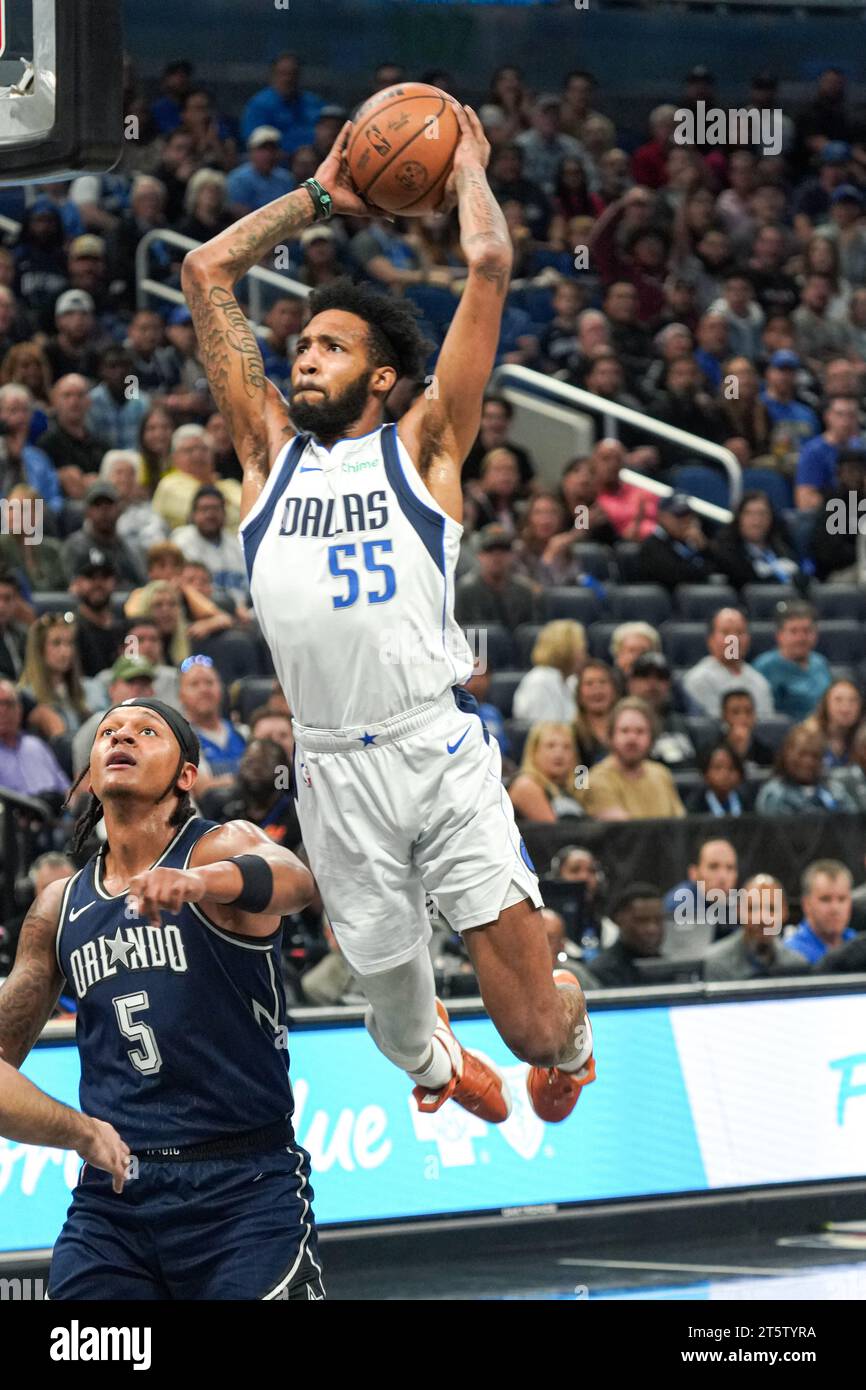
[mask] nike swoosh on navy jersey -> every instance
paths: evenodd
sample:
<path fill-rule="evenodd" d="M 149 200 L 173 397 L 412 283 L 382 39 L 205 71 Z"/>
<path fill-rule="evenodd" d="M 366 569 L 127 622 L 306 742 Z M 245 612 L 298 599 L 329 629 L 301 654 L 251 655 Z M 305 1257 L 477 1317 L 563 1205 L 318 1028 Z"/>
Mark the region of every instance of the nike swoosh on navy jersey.
<path fill-rule="evenodd" d="M 453 754 L 457 751 L 469 732 L 472 726 L 468 726 L 461 737 L 452 747 L 451 743 L 447 745 L 447 750 L 449 754 Z"/>
<path fill-rule="evenodd" d="M 94 905 L 96 900 L 92 900 L 92 901 L 80 909 L 74 910 L 70 910 L 69 915 L 69 921 L 74 922 L 77 918 Z"/>

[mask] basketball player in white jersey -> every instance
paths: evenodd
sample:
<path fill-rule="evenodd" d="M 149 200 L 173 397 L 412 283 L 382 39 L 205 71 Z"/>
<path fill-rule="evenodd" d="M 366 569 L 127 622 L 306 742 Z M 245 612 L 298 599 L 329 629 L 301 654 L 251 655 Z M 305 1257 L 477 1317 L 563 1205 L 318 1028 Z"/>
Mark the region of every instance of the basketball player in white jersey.
<path fill-rule="evenodd" d="M 316 292 L 293 366 L 291 408 L 265 375 L 258 343 L 233 293 L 236 283 L 278 245 L 330 214 L 372 215 L 351 184 L 344 153 L 353 127 L 348 121 L 314 179 L 240 221 L 185 257 L 182 278 L 213 396 L 227 423 L 244 471 L 241 531 L 254 606 L 295 720 L 295 784 L 303 841 L 338 943 L 368 997 L 367 1027 L 380 1050 L 411 1077 L 420 1110 L 436 1111 L 449 1097 L 492 1123 L 507 1119 L 511 1104 L 505 1082 L 490 1062 L 461 1048 L 435 995 L 424 894 L 432 895 L 449 926 L 463 934 L 489 1015 L 512 1052 L 530 1064 L 528 1090 L 534 1110 L 547 1122 L 565 1119 L 594 1073 L 591 1030 L 582 993 L 573 975 L 552 975 L 538 883 L 502 786 L 500 754 L 462 685 L 472 673 L 472 654 L 453 618 L 454 574 L 462 528 L 461 466 L 478 432 L 482 398 L 494 362 L 512 260 L 509 232 L 485 177 L 489 148 L 476 113 L 455 103 L 461 134 L 445 198 L 457 204 L 468 279 L 437 362 L 434 380 L 396 425 L 382 425 L 386 399 L 399 378 L 421 376 L 426 351 L 410 304 L 345 281 Z"/>

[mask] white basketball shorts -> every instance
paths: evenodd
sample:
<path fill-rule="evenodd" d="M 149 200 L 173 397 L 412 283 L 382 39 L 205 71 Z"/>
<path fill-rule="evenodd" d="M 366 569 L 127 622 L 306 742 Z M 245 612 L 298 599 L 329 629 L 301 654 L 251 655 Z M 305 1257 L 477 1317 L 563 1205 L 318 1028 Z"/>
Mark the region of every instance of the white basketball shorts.
<path fill-rule="evenodd" d="M 501 754 L 496 740 L 485 731 L 474 700 L 463 691 L 448 690 L 440 699 L 368 729 L 327 731 L 294 724 L 296 746 L 294 766 L 298 812 L 305 847 L 338 943 L 355 974 L 376 974 L 407 962 L 428 944 L 431 932 L 425 897 L 432 894 L 441 916 L 458 932 L 495 921 L 503 908 L 524 899 L 542 907 L 538 881 L 515 822 L 512 805 L 501 783 Z"/>

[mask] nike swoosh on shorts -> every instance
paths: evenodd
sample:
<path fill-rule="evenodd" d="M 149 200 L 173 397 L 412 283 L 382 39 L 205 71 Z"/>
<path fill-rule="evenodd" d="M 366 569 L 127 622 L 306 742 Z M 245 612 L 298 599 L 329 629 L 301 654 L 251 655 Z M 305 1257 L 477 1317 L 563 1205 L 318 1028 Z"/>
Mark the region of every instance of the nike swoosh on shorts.
<path fill-rule="evenodd" d="M 457 751 L 469 732 L 472 726 L 468 726 L 459 740 L 454 745 L 448 744 L 447 747 L 447 751 L 449 754 L 453 754 Z"/>

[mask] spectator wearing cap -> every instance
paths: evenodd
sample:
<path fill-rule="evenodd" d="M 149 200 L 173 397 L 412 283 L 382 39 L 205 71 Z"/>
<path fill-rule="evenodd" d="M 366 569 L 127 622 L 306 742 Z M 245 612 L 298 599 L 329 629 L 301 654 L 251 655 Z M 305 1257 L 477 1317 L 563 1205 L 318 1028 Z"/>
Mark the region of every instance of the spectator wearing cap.
<path fill-rule="evenodd" d="M 819 233 L 833 242 L 838 249 L 840 274 L 852 284 L 863 285 L 866 280 L 866 229 L 863 224 L 864 198 L 862 191 L 854 184 L 844 183 L 833 191 L 830 201 L 829 220 L 818 228 Z"/>
<path fill-rule="evenodd" d="M 114 661 L 124 633 L 124 623 L 113 616 L 111 604 L 116 582 L 113 562 L 105 552 L 93 546 L 76 563 L 70 585 L 70 592 L 78 597 L 79 605 L 76 627 L 76 640 L 83 676 L 89 680 Z"/>
<path fill-rule="evenodd" d="M 523 175 L 550 197 L 554 194 L 560 165 L 565 158 L 577 159 L 583 165 L 587 185 L 593 190 L 597 185 L 597 171 L 583 144 L 572 136 L 561 131 L 561 98 L 553 94 L 544 94 L 537 98 L 532 108 L 531 128 L 517 135 L 514 142 L 521 150 L 523 157 Z"/>
<path fill-rule="evenodd" d="M 22 703 L 20 694 L 10 680 L 0 678 L 0 786 L 23 795 L 38 796 L 43 793 L 56 793 L 62 796 L 68 791 L 70 783 L 49 746 L 41 737 L 22 732 Z"/>
<path fill-rule="evenodd" d="M 673 685 L 671 669 L 664 655 L 658 651 L 648 650 L 636 658 L 626 679 L 627 694 L 645 701 L 655 715 L 658 731 L 650 752 L 652 758 L 670 767 L 678 767 L 695 762 L 696 752 L 685 717 L 674 709 L 672 699 Z"/>
<path fill-rule="evenodd" d="M 714 551 L 719 570 L 725 574 L 734 588 L 739 590 L 748 584 L 772 583 L 785 585 L 803 583 L 803 575 L 786 533 L 763 491 L 748 490 L 737 505 L 733 520 L 721 529 L 714 541 Z"/>
<path fill-rule="evenodd" d="M 847 788 L 834 781 L 831 785 L 824 763 L 826 745 L 822 732 L 813 726 L 800 724 L 790 730 L 780 746 L 773 776 L 761 786 L 756 802 L 756 813 L 763 815 L 801 815 L 852 812 L 857 810 L 856 802 Z"/>
<path fill-rule="evenodd" d="M 281 295 L 268 309 L 262 326 L 256 334 L 262 352 L 265 374 L 288 397 L 291 392 L 291 364 L 303 319 L 303 302 L 296 297 Z"/>
<path fill-rule="evenodd" d="M 813 373 L 820 374 L 822 364 L 832 357 L 845 355 L 849 347 L 850 335 L 846 321 L 831 316 L 829 311 L 833 295 L 833 285 L 830 277 L 823 274 L 812 273 L 807 276 L 801 295 L 801 302 L 791 316 L 796 338 L 796 347 L 806 360 Z"/>
<path fill-rule="evenodd" d="M 771 689 L 766 679 L 746 661 L 752 639 L 747 618 L 739 609 L 725 608 L 712 615 L 707 624 L 707 639 L 708 655 L 687 672 L 683 679 L 683 688 L 696 713 L 719 719 L 721 712 L 721 700 L 726 692 L 734 688 L 744 688 L 752 695 L 759 719 L 773 718 L 774 708 Z"/>
<path fill-rule="evenodd" d="M 0 677 L 17 681 L 22 674 L 27 635 L 27 627 L 17 619 L 17 611 L 21 596 L 21 585 L 16 575 L 5 569 L 0 571 Z"/>
<path fill-rule="evenodd" d="M 857 398 L 838 396 L 831 399 L 823 414 L 825 428 L 822 433 L 804 444 L 801 450 L 796 473 L 795 499 L 798 509 L 805 510 L 819 507 L 828 493 L 836 486 L 839 455 L 841 450 L 862 450 L 866 445 L 859 435 L 859 414 Z"/>
<path fill-rule="evenodd" d="M 785 946 L 813 965 L 821 961 L 827 953 L 854 939 L 856 934 L 850 923 L 852 911 L 852 874 L 845 864 L 838 860 L 820 859 L 809 864 L 803 872 L 801 880 L 801 905 L 803 916 L 799 926 L 785 941 Z"/>
<path fill-rule="evenodd" d="M 680 818 L 686 814 L 668 769 L 661 764 L 650 760 L 650 751 L 658 733 L 653 712 L 645 701 L 627 696 L 615 705 L 610 715 L 609 732 L 610 754 L 590 769 L 586 786 L 575 793 L 588 816 L 603 820 L 622 820 L 652 818 Z"/>
<path fill-rule="evenodd" d="M 109 562 L 121 587 L 128 588 L 143 582 L 144 572 L 130 547 L 119 537 L 117 529 L 120 512 L 120 498 L 114 486 L 103 479 L 92 485 L 85 498 L 85 520 L 82 528 L 68 537 L 64 543 L 64 560 L 70 578 L 74 576 L 80 563 L 95 549 Z"/>
<path fill-rule="evenodd" d="M 531 668 L 521 679 L 513 698 L 513 716 L 518 719 L 536 721 L 573 722 L 576 714 L 575 697 L 577 675 L 586 660 L 586 635 L 582 624 L 572 620 L 562 619 L 545 624 L 539 633 L 531 654 Z"/>
<path fill-rule="evenodd" d="M 103 346 L 96 322 L 94 300 L 90 294 L 80 289 L 69 289 L 59 296 L 54 307 L 56 334 L 46 342 L 45 350 L 55 381 L 65 375 L 74 373 L 93 379 L 97 376 L 101 350 Z"/>
<path fill-rule="evenodd" d="M 223 705 L 223 684 L 211 658 L 195 654 L 181 664 L 180 695 L 182 710 L 198 737 L 205 766 L 204 776 L 205 784 L 200 790 L 212 790 L 215 785 L 231 785 L 236 774 L 246 746 L 246 741 L 238 730 L 221 713 Z"/>
<path fill-rule="evenodd" d="M 616 894 L 611 904 L 610 914 L 618 930 L 618 936 L 614 943 L 594 956 L 592 960 L 592 972 L 602 989 L 628 988 L 643 985 L 644 978 L 635 962 L 642 960 L 661 960 L 664 935 L 664 920 L 661 894 L 655 884 L 632 882 Z"/>
<path fill-rule="evenodd" d="M 50 198 L 40 194 L 24 213 L 14 253 L 15 261 L 15 292 L 28 306 L 32 313 L 42 319 L 49 313 L 57 297 L 68 285 L 67 263 L 64 251 L 65 232 L 60 212 Z"/>
<path fill-rule="evenodd" d="M 163 70 L 160 82 L 161 95 L 151 103 L 150 111 L 154 122 L 162 134 L 168 134 L 176 129 L 180 123 L 182 101 L 192 86 L 193 65 L 186 59 L 177 59 L 168 63 Z"/>
<path fill-rule="evenodd" d="M 117 315 L 121 304 L 120 286 L 112 283 L 109 273 L 107 242 L 101 237 L 88 233 L 75 239 L 70 245 L 68 255 L 68 276 L 70 289 L 77 290 L 90 295 L 94 302 L 97 323 L 103 336 L 117 337 L 121 325 Z"/>
<path fill-rule="evenodd" d="M 5 425 L 5 432 L 0 435 L 0 497 L 7 498 L 14 487 L 25 482 L 40 495 L 52 512 L 59 513 L 63 506 L 63 497 L 56 471 L 48 455 L 40 448 L 28 443 L 33 407 L 33 396 L 25 386 L 11 383 L 0 387 L 0 424 Z"/>
<path fill-rule="evenodd" d="M 199 489 L 193 499 L 190 523 L 173 531 L 171 539 L 183 552 L 186 560 L 203 564 L 211 575 L 214 585 L 228 593 L 235 603 L 246 605 L 249 595 L 246 569 L 242 550 L 236 534 L 226 530 L 226 505 L 222 493 L 214 486 L 206 485 Z"/>
<path fill-rule="evenodd" d="M 214 408 L 204 368 L 198 356 L 198 344 L 190 310 L 184 304 L 169 311 L 165 329 L 168 345 L 164 350 L 168 358 L 172 361 L 177 380 L 174 389 L 160 399 L 160 405 L 179 423 L 202 423 Z"/>
<path fill-rule="evenodd" d="M 810 544 L 817 578 L 822 582 L 866 583 L 866 572 L 861 572 L 858 550 L 858 528 L 851 526 L 848 520 L 852 498 L 860 516 L 866 508 L 866 450 L 840 448 L 836 470 L 836 485 L 830 489 L 817 516 Z"/>
<path fill-rule="evenodd" d="M 74 776 L 78 776 L 88 764 L 95 735 L 107 709 L 128 699 L 151 697 L 155 696 L 154 679 L 157 673 L 156 668 L 150 661 L 142 657 L 124 656 L 118 658 L 111 667 L 106 704 L 99 707 L 81 727 L 74 736 L 72 746 L 73 768 Z"/>
<path fill-rule="evenodd" d="M 642 540 L 652 533 L 657 521 L 658 498 L 644 489 L 622 480 L 620 474 L 627 462 L 626 452 L 620 441 L 608 438 L 600 440 L 593 451 L 592 458 L 599 489 L 597 501 L 617 533 L 618 538 L 624 540 Z"/>
<path fill-rule="evenodd" d="M 174 355 L 163 342 L 164 330 L 163 321 L 159 314 L 152 310 L 141 310 L 132 318 L 124 345 L 132 359 L 132 373 L 137 378 L 138 389 L 148 393 L 167 394 L 179 384 L 179 373 Z"/>
<path fill-rule="evenodd" d="M 297 185 L 291 173 L 280 165 L 280 131 L 272 125 L 260 125 L 251 132 L 247 141 L 248 159 L 229 173 L 226 184 L 226 194 L 232 211 L 239 217 L 258 209 L 294 190 Z"/>
<path fill-rule="evenodd" d="M 226 501 L 226 523 L 230 530 L 236 529 L 239 521 L 241 486 L 235 479 L 222 479 L 215 473 L 213 445 L 206 431 L 199 425 L 185 425 L 176 430 L 172 437 L 172 467 L 159 482 L 153 497 L 153 509 L 171 531 L 189 522 L 193 501 L 200 488 L 207 485 L 217 487 Z"/>
<path fill-rule="evenodd" d="M 100 467 L 100 480 L 113 487 L 118 497 L 120 512 L 117 523 L 117 535 L 130 549 L 144 573 L 146 552 L 150 546 L 166 539 L 166 526 L 154 511 L 150 502 L 140 498 L 138 479 L 141 459 L 139 454 L 132 450 L 109 450 L 103 457 Z"/>
<path fill-rule="evenodd" d="M 100 383 L 90 391 L 87 425 L 94 434 L 105 439 L 112 448 L 136 448 L 142 423 L 150 407 L 150 396 L 137 390 L 131 394 L 128 389 L 134 377 L 133 359 L 127 350 L 119 346 L 111 346 L 101 354 L 99 368 Z"/>
<path fill-rule="evenodd" d="M 772 452 L 785 471 L 793 471 L 803 443 L 817 434 L 820 429 L 820 421 L 812 408 L 797 398 L 797 377 L 803 366 L 799 354 L 789 349 L 779 349 L 771 355 L 765 374 L 765 385 L 760 395 L 772 423 Z"/>
<path fill-rule="evenodd" d="M 755 659 L 754 666 L 769 682 L 773 696 L 776 712 L 797 721 L 803 720 L 813 713 L 819 701 L 832 682 L 830 667 L 825 658 L 814 650 L 818 637 L 815 609 L 807 601 L 779 603 L 776 616 L 776 649 L 764 652 Z"/>
<path fill-rule="evenodd" d="M 301 261 L 297 268 L 296 277 L 299 281 L 312 289 L 328 284 L 341 277 L 345 272 L 339 260 L 337 238 L 333 228 L 325 223 L 319 223 L 304 230 L 299 239 Z"/>
<path fill-rule="evenodd" d="M 29 727 L 47 739 L 63 733 L 74 733 L 91 712 L 86 699 L 76 641 L 76 623 L 71 613 L 44 613 L 31 626 L 28 633 L 24 667 L 18 689 L 34 706 L 28 716 Z"/>
<path fill-rule="evenodd" d="M 455 612 L 458 623 L 463 627 L 498 622 L 513 630 L 521 624 L 537 620 L 537 602 L 534 591 L 527 581 L 513 577 L 513 538 L 508 531 L 492 523 L 478 533 L 478 574 L 468 574 L 458 581 L 455 592 Z"/>
<path fill-rule="evenodd" d="M 804 974 L 807 967 L 801 955 L 782 942 L 781 935 L 787 916 L 787 904 L 784 892 L 778 880 L 766 874 L 758 874 L 747 880 L 738 896 L 738 927 L 722 940 L 712 944 L 705 953 L 703 965 L 703 979 L 707 982 L 725 982 Z"/>
<path fill-rule="evenodd" d="M 40 439 L 40 446 L 49 457 L 57 470 L 58 477 L 66 495 L 76 499 L 83 497 L 86 490 L 88 477 L 97 473 L 108 446 L 105 440 L 93 434 L 88 427 L 87 420 L 90 401 L 88 383 L 84 376 L 77 373 L 69 373 L 56 381 L 51 393 L 51 403 L 54 415 L 52 423 Z"/>
<path fill-rule="evenodd" d="M 839 187 L 848 183 L 851 158 L 851 148 L 847 142 L 834 140 L 825 143 L 819 156 L 817 174 L 800 185 L 793 195 L 793 209 L 795 225 L 801 233 L 810 234 L 812 227 L 825 221 L 830 210 L 832 194 Z"/>
<path fill-rule="evenodd" d="M 276 58 L 271 67 L 269 86 L 256 93 L 245 106 L 241 120 L 241 135 L 246 141 L 260 126 L 269 126 L 277 129 L 277 139 L 286 153 L 290 153 L 300 146 L 312 144 L 316 122 L 325 104 L 318 95 L 302 87 L 302 70 L 298 57 L 292 53 L 283 53 Z"/>

